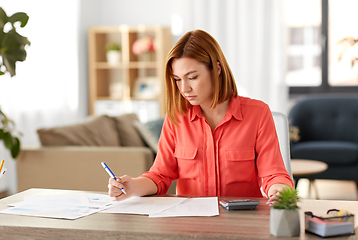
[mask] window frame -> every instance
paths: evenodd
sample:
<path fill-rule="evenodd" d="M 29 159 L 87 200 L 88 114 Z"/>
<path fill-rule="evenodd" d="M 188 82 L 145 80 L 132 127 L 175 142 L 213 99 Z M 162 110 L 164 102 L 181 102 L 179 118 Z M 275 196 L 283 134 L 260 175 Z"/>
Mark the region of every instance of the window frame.
<path fill-rule="evenodd" d="M 321 60 L 322 82 L 320 86 L 289 86 L 289 96 L 294 97 L 303 95 L 325 93 L 358 93 L 358 86 L 333 86 L 329 85 L 328 78 L 329 74 L 329 70 L 328 66 L 329 62 L 328 50 L 329 42 L 328 36 L 329 32 L 329 0 L 322 0 L 322 13 L 321 36 L 321 43 L 322 49 Z"/>

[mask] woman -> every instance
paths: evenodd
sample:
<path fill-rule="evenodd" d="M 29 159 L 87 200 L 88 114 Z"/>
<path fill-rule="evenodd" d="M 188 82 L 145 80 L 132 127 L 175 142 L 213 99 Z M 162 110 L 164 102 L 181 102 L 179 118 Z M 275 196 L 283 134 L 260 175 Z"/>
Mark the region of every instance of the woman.
<path fill-rule="evenodd" d="M 270 109 L 266 104 L 260 101 L 238 96 L 234 79 L 231 71 L 219 45 L 213 37 L 201 30 L 195 30 L 187 33 L 177 42 L 168 55 L 166 66 L 167 112 L 159 142 L 159 149 L 154 163 L 150 170 L 137 178 L 132 178 L 126 175 L 116 180 L 109 179 L 109 195 L 117 200 L 132 195 L 140 196 L 166 193 L 172 181 L 177 179 L 177 194 L 182 195 L 255 197 L 262 197 L 262 190 L 269 198 L 267 203 L 271 205 L 282 189 L 286 187 L 293 187 L 293 183 L 285 168 L 280 151 L 275 127 Z M 126 196 L 119 188 L 125 188 Z"/>

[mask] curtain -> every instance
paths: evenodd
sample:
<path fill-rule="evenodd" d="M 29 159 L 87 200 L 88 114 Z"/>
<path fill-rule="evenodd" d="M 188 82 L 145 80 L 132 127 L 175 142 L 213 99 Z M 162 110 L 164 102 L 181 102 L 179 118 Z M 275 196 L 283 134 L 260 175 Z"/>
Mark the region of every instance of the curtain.
<path fill-rule="evenodd" d="M 175 41 L 188 30 L 201 29 L 207 31 L 218 41 L 227 59 L 235 78 L 239 90 L 239 94 L 264 101 L 270 106 L 271 110 L 286 113 L 288 106 L 288 89 L 285 85 L 284 80 L 286 68 L 285 55 L 286 35 L 284 21 L 284 1 L 280 0 L 227 0 L 223 1 L 217 0 L 182 0 L 173 2 L 173 14 L 175 17 L 172 22 L 172 26 L 176 31 Z M 183 29 L 180 34 L 177 29 Z M 177 20 L 179 15 L 181 20 Z"/>

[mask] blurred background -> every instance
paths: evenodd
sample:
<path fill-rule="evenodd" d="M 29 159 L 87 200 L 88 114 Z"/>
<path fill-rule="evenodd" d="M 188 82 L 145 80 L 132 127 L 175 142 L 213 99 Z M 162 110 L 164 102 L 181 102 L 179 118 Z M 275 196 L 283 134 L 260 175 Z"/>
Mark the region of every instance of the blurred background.
<path fill-rule="evenodd" d="M 268 104 L 272 111 L 278 111 L 287 115 L 297 98 L 309 94 L 332 93 L 358 93 L 358 66 L 350 63 L 358 54 L 357 49 L 353 47 L 347 49 L 341 59 L 339 58 L 348 45 L 338 42 L 347 37 L 358 37 L 357 16 L 354 11 L 358 8 L 358 2 L 354 0 L 331 1 L 325 0 L 224 0 L 134 0 L 130 1 L 118 0 L 30 0 L 1 0 L 1 7 L 10 15 L 16 12 L 26 12 L 30 17 L 28 25 L 19 32 L 31 41 L 31 46 L 27 48 L 27 61 L 17 64 L 17 75 L 11 79 L 8 75 L 0 76 L 0 107 L 16 124 L 18 130 L 22 132 L 21 141 L 23 145 L 39 145 L 39 140 L 36 132 L 38 128 L 66 125 L 83 121 L 89 114 L 89 50 L 88 35 L 90 27 L 127 25 L 132 26 L 170 26 L 173 44 L 188 30 L 202 29 L 210 33 L 219 42 L 231 68 L 241 95 L 262 100 Z M 16 174 L 9 172 L 7 179 L 0 184 L 10 185 L 10 193 L 15 191 Z M 7 158 L 7 153 L 1 144 L 0 157 Z"/>

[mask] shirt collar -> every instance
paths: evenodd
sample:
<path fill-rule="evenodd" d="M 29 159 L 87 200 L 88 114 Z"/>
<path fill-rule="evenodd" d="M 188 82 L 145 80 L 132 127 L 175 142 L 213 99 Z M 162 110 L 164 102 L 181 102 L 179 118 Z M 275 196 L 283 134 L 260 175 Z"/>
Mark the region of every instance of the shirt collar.
<path fill-rule="evenodd" d="M 198 105 L 194 105 L 196 106 L 192 106 L 190 110 L 189 110 L 191 115 L 190 116 L 190 121 L 192 121 L 197 117 L 201 118 L 202 117 L 203 117 L 200 106 Z"/>
<path fill-rule="evenodd" d="M 236 119 L 239 120 L 243 120 L 242 113 L 240 98 L 240 96 L 236 96 L 238 97 L 232 97 L 230 100 L 227 114 L 228 116 L 232 116 Z"/>
<path fill-rule="evenodd" d="M 235 119 L 239 120 L 241 120 L 243 119 L 241 110 L 240 97 L 238 96 L 236 97 L 232 97 L 230 100 L 228 110 L 226 116 L 228 116 L 230 119 L 232 115 Z M 197 117 L 202 118 L 203 116 L 201 109 L 199 105 L 195 105 L 194 107 L 193 105 L 189 111 L 190 115 L 190 121 L 192 121 Z"/>

